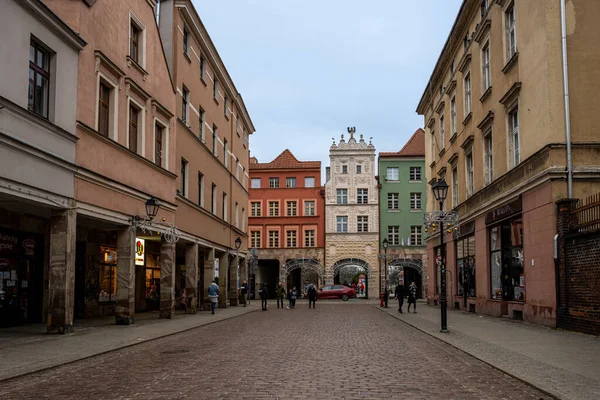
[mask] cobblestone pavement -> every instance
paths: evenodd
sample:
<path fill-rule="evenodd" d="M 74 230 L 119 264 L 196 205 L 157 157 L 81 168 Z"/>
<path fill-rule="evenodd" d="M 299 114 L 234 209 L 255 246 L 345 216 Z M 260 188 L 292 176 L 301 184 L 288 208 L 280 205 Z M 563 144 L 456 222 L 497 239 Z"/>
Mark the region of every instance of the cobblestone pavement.
<path fill-rule="evenodd" d="M 268 312 L 256 312 L 202 327 L 179 334 L 0 383 L 0 399 L 7 399 L 307 399 L 550 399 L 546 395 L 494 369 L 472 357 L 377 310 L 371 305 L 342 303 L 321 304 L 314 310 L 301 303 L 295 310 L 280 310 L 270 303 Z"/>

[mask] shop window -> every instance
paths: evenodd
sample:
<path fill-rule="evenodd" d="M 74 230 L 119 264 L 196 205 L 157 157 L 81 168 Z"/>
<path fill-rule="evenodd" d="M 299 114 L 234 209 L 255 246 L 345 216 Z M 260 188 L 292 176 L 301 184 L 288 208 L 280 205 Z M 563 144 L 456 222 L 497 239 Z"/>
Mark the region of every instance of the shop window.
<path fill-rule="evenodd" d="M 115 248 L 101 246 L 101 258 L 99 282 L 100 282 L 99 302 L 109 302 L 116 301 L 117 283 L 117 253 Z"/>
<path fill-rule="evenodd" d="M 469 236 L 456 242 L 457 266 L 457 284 L 458 296 L 476 297 L 476 280 L 475 257 L 475 236 Z"/>
<path fill-rule="evenodd" d="M 522 219 L 514 219 L 502 223 L 489 229 L 491 261 L 490 259 L 491 277 L 491 298 L 494 299 L 512 301 L 525 301 L 525 295 L 524 259 L 523 254 L 523 228 Z"/>

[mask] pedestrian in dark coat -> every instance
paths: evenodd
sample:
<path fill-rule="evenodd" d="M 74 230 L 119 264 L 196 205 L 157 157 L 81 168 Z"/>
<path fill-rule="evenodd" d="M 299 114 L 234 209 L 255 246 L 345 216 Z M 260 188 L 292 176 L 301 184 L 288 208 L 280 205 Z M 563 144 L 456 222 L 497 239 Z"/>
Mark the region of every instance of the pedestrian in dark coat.
<path fill-rule="evenodd" d="M 408 289 L 409 293 L 408 298 L 408 307 L 407 311 L 410 312 L 410 307 L 411 303 L 414 307 L 414 311 L 412 312 L 416 313 L 416 305 L 417 287 L 415 283 L 413 282 L 412 281 Z"/>
<path fill-rule="evenodd" d="M 404 293 L 405 290 L 404 285 L 402 281 L 400 281 L 396 287 L 395 290 L 395 297 L 398 301 L 399 307 L 398 309 L 399 313 L 403 313 L 402 308 L 405 294 Z"/>
<path fill-rule="evenodd" d="M 307 294 L 309 301 L 309 308 L 311 308 L 311 304 L 313 309 L 316 307 L 316 302 L 318 295 L 317 290 L 313 283 L 311 283 L 308 289 Z"/>
<path fill-rule="evenodd" d="M 261 303 L 262 311 L 267 311 L 267 305 L 268 293 L 266 284 L 263 284 L 261 288 L 259 290 L 259 295 L 261 299 Z"/>
<path fill-rule="evenodd" d="M 280 282 L 278 286 L 276 291 L 277 303 L 277 308 L 280 308 L 280 304 L 281 302 L 281 307 L 283 310 L 284 306 L 284 298 L 286 294 L 286 292 L 285 288 L 281 282 Z"/>

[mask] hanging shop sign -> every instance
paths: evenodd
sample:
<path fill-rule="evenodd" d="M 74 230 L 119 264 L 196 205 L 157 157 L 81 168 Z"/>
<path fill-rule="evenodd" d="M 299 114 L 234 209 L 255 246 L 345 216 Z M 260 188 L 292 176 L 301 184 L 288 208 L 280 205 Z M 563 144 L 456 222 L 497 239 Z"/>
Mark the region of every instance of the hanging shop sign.
<path fill-rule="evenodd" d="M 136 238 L 135 243 L 135 265 L 142 266 L 146 265 L 145 264 L 145 240 L 140 238 Z"/>

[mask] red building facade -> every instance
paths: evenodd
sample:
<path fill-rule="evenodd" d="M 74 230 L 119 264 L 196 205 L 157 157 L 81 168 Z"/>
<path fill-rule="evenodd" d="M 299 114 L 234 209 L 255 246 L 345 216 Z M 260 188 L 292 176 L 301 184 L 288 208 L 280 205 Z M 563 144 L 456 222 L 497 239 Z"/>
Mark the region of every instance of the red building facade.
<path fill-rule="evenodd" d="M 324 193 L 321 184 L 321 161 L 300 161 L 287 149 L 270 163 L 259 163 L 255 157 L 251 158 L 249 168 L 250 181 L 249 200 L 248 247 L 256 250 L 257 262 L 250 282 L 251 288 L 256 289 L 265 283 L 270 294 L 274 294 L 277 283 L 282 281 L 287 288 L 295 287 L 301 291 L 308 282 L 321 284 L 324 261 L 325 225 Z"/>

